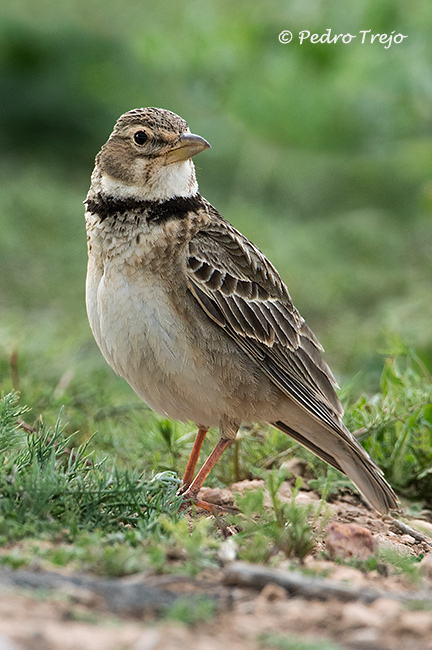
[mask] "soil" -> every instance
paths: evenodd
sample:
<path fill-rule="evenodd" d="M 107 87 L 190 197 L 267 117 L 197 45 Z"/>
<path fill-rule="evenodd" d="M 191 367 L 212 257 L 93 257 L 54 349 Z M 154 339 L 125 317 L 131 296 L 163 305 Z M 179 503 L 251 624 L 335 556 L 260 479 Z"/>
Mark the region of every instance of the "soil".
<path fill-rule="evenodd" d="M 382 517 L 372 511 L 356 495 L 346 492 L 330 505 L 330 519 L 324 531 L 317 528 L 317 543 L 314 552 L 304 560 L 303 572 L 292 573 L 292 561 L 285 560 L 263 581 L 262 577 L 251 582 L 238 579 L 245 566 L 233 559 L 234 549 L 228 545 L 224 564 L 217 570 L 206 572 L 194 579 L 170 575 L 156 576 L 145 574 L 115 580 L 40 571 L 2 569 L 0 573 L 0 650 L 177 650 L 188 648 L 195 650 L 308 650 L 306 643 L 315 643 L 317 648 L 365 650 L 432 650 L 432 523 L 411 521 L 412 533 L 400 529 L 391 517 Z M 406 574 L 377 569 L 366 572 L 339 562 L 337 558 L 367 557 L 374 554 L 379 546 L 397 549 L 420 559 L 421 578 L 416 582 Z M 215 613 L 206 620 L 192 626 L 168 621 L 162 615 L 164 608 L 185 594 L 191 603 L 205 597 L 214 601 Z M 204 491 L 201 497 L 221 503 L 230 501 L 232 492 L 261 485 L 260 481 L 244 481 L 228 490 Z M 307 503 L 317 502 L 318 496 L 307 490 L 299 492 L 298 500 Z M 306 586 L 291 588 L 284 580 L 298 574 Z M 290 499 L 291 487 L 288 483 L 281 488 L 282 498 Z"/>

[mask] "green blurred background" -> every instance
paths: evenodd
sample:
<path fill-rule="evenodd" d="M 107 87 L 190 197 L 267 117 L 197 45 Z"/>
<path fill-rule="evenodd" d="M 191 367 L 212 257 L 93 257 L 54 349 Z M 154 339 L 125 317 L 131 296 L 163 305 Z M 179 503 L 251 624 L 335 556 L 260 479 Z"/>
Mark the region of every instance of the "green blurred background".
<path fill-rule="evenodd" d="M 135 400 L 128 388 L 110 372 L 97 349 L 87 323 L 84 299 L 86 253 L 83 205 L 95 156 L 121 113 L 138 106 L 160 106 L 177 112 L 190 123 L 190 129 L 209 140 L 213 148 L 195 159 L 202 194 L 271 258 L 286 282 L 296 305 L 327 349 L 327 359 L 342 383 L 371 392 L 376 388 L 382 364 L 382 352 L 392 348 L 396 339 L 415 347 L 426 363 L 432 364 L 432 140 L 431 121 L 432 79 L 432 8 L 429 0 L 299 1 L 194 0 L 161 2 L 96 0 L 16 0 L 0 8 L 0 277 L 0 378 L 3 391 L 15 383 L 27 401 L 42 408 L 50 393 L 67 404 L 66 387 L 73 385 L 76 405 L 87 381 L 83 403 L 91 405 L 92 389 L 101 391 L 105 381 L 114 382 L 119 400 Z M 302 29 L 323 33 L 329 26 L 335 34 L 362 30 L 409 35 L 400 45 L 361 44 L 359 36 L 349 45 L 299 44 L 296 34 Z M 296 35 L 290 44 L 281 45 L 277 34 L 287 28 Z M 10 359 L 18 353 L 18 364 L 12 373 Z"/>

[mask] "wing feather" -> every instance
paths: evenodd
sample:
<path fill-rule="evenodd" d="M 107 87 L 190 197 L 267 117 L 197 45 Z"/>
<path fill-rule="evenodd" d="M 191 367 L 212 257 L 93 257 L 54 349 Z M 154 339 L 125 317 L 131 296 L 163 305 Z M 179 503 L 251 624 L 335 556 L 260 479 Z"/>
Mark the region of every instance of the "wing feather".
<path fill-rule="evenodd" d="M 293 304 L 287 289 L 276 270 L 262 253 L 250 242 L 227 222 L 220 217 L 221 222 L 213 221 L 194 234 L 189 244 L 187 263 L 188 284 L 191 292 L 206 313 L 236 341 L 249 357 L 253 359 L 279 388 L 328 427 L 340 433 L 340 419 L 342 408 L 334 390 L 336 381 L 320 353 L 322 347 Z"/>

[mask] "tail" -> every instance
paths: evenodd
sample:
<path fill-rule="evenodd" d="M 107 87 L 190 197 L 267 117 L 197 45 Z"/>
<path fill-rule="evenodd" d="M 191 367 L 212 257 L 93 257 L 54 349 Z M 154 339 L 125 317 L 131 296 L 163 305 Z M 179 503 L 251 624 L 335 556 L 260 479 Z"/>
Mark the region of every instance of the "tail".
<path fill-rule="evenodd" d="M 340 422 L 340 431 L 331 430 L 316 420 L 309 417 L 306 426 L 301 427 L 304 433 L 300 433 L 281 421 L 270 423 L 276 428 L 287 434 L 328 463 L 346 475 L 355 485 L 373 507 L 382 514 L 386 514 L 391 510 L 398 509 L 398 500 L 396 495 L 385 479 L 383 473 L 344 425 Z"/>

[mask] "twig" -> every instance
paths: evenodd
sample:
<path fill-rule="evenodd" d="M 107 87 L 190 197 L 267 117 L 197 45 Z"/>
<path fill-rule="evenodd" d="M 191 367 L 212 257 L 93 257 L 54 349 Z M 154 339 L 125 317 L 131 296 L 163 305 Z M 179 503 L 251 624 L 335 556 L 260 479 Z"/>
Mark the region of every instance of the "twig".
<path fill-rule="evenodd" d="M 17 422 L 20 428 L 22 429 L 27 433 L 33 433 L 37 431 L 32 425 L 30 425 L 20 418 L 18 418 Z"/>
<path fill-rule="evenodd" d="M 432 547 L 432 538 L 412 528 L 403 522 L 397 519 L 393 518 L 392 522 L 398 530 L 404 534 L 408 534 L 418 541 L 423 542 L 427 544 Z"/>
<path fill-rule="evenodd" d="M 19 381 L 18 358 L 18 350 L 16 346 L 12 350 L 10 358 L 10 364 L 12 380 L 12 384 L 15 391 L 19 391 Z"/>
<path fill-rule="evenodd" d="M 229 585 L 261 589 L 268 583 L 274 583 L 283 587 L 292 595 L 298 595 L 312 599 L 327 600 L 334 598 L 344 601 L 360 600 L 366 603 L 371 603 L 380 598 L 384 597 L 406 603 L 419 601 L 432 604 L 432 597 L 430 593 L 419 592 L 415 593 L 386 592 L 364 587 L 359 588 L 348 585 L 344 583 L 319 577 L 305 576 L 298 572 L 267 568 L 263 566 L 253 565 L 242 562 L 234 562 L 227 566 L 224 572 L 224 582 Z"/>

